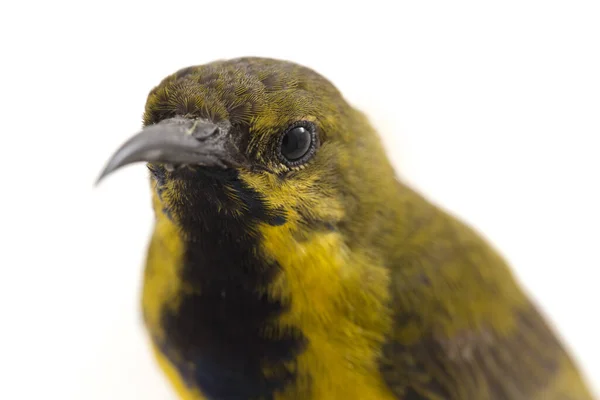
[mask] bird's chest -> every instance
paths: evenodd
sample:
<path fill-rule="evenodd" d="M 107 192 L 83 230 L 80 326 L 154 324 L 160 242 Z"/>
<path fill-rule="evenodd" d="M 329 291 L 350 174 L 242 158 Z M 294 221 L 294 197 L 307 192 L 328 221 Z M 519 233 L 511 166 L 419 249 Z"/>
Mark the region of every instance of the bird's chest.
<path fill-rule="evenodd" d="M 205 242 L 175 246 L 154 239 L 149 253 L 144 292 L 144 306 L 146 321 L 163 368 L 183 398 L 201 399 L 200 392 L 208 399 L 333 399 L 387 399 L 375 360 L 379 338 L 384 329 L 385 320 L 382 316 L 383 282 L 374 271 L 361 273 L 360 257 L 347 257 L 340 255 L 341 241 L 336 233 L 295 244 L 283 241 L 288 239 L 273 229 L 263 231 L 263 256 L 257 259 L 256 252 L 245 252 L 243 237 L 234 246 L 227 243 L 227 238 L 216 236 Z M 362 295 L 351 296 L 355 289 Z M 346 264 L 348 259 L 353 260 L 353 265 Z"/>
<path fill-rule="evenodd" d="M 305 339 L 300 331 L 290 326 L 282 331 L 276 323 L 279 316 L 286 311 L 289 305 L 261 291 L 276 274 L 277 264 L 257 258 L 250 250 L 243 235 L 238 236 L 235 245 L 230 242 L 231 235 L 215 235 L 201 242 L 183 243 L 178 247 L 163 243 L 159 235 L 155 234 L 149 253 L 145 279 L 143 301 L 146 324 L 162 361 L 188 390 L 199 390 L 211 399 L 238 399 L 271 398 L 294 380 L 294 361 L 305 344 Z"/>
<path fill-rule="evenodd" d="M 294 369 L 287 364 L 293 364 L 297 354 L 301 352 L 305 341 L 300 332 L 292 328 L 285 332 L 278 332 L 275 325 L 270 323 L 283 309 L 281 305 L 221 281 L 220 284 L 197 293 L 185 293 L 176 309 L 164 311 L 162 322 L 165 334 L 164 338 L 158 345 L 164 354 L 174 365 L 187 386 L 198 388 L 213 399 L 237 399 L 272 398 L 276 391 L 281 390 L 294 380 Z"/>

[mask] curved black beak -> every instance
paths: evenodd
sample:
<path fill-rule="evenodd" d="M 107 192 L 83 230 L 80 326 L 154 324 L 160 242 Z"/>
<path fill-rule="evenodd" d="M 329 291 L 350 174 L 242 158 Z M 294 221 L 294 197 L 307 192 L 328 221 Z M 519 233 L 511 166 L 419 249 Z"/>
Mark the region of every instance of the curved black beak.
<path fill-rule="evenodd" d="M 217 124 L 198 119 L 191 119 L 180 117 L 174 117 L 146 127 L 126 142 L 115 152 L 98 178 L 96 184 L 109 174 L 122 167 L 129 164 L 142 161 L 168 164 L 172 165 L 189 164 L 207 166 L 216 166 L 224 168 L 239 165 L 235 160 L 237 152 L 230 137 L 230 124 L 226 122 Z"/>

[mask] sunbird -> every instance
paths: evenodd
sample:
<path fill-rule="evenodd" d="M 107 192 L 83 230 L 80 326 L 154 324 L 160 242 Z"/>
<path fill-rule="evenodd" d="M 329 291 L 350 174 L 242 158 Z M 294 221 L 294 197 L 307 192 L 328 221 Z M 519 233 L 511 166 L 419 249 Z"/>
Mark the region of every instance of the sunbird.
<path fill-rule="evenodd" d="M 269 58 L 243 57 L 183 68 L 166 78 L 148 94 L 142 130 L 121 146 L 108 162 L 99 179 L 128 164 L 145 161 L 149 170 L 155 225 L 147 254 L 142 297 L 143 320 L 157 361 L 181 399 L 240 400 L 252 399 L 365 400 L 572 400 L 593 399 L 584 377 L 557 333 L 523 289 L 504 258 L 478 232 L 398 179 L 377 133 L 365 114 L 354 108 L 326 78 L 311 69 L 295 63 Z"/>

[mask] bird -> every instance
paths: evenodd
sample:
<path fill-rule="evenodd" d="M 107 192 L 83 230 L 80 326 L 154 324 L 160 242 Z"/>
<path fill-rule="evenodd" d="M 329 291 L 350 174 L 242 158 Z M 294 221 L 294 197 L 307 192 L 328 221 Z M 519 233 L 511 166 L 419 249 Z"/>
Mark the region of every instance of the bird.
<path fill-rule="evenodd" d="M 593 399 L 585 377 L 554 327 L 519 283 L 507 262 L 482 234 L 401 180 L 368 116 L 350 104 L 334 84 L 312 69 L 294 62 L 264 57 L 239 57 L 184 68 L 166 77 L 148 94 L 141 130 L 114 152 L 98 180 L 127 165 L 140 162 L 148 166 L 155 222 L 146 257 L 140 305 L 151 352 L 179 397 L 186 400 L 314 399 L 407 400 L 576 400 Z"/>

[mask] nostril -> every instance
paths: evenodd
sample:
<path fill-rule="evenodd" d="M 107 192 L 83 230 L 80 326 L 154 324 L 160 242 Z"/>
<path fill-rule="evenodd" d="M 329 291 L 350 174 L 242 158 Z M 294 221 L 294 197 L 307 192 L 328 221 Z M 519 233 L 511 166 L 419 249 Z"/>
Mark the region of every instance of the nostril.
<path fill-rule="evenodd" d="M 213 136 L 219 133 L 219 127 L 215 124 L 206 122 L 196 121 L 190 130 L 190 134 L 196 139 L 200 140 L 204 140 Z"/>

